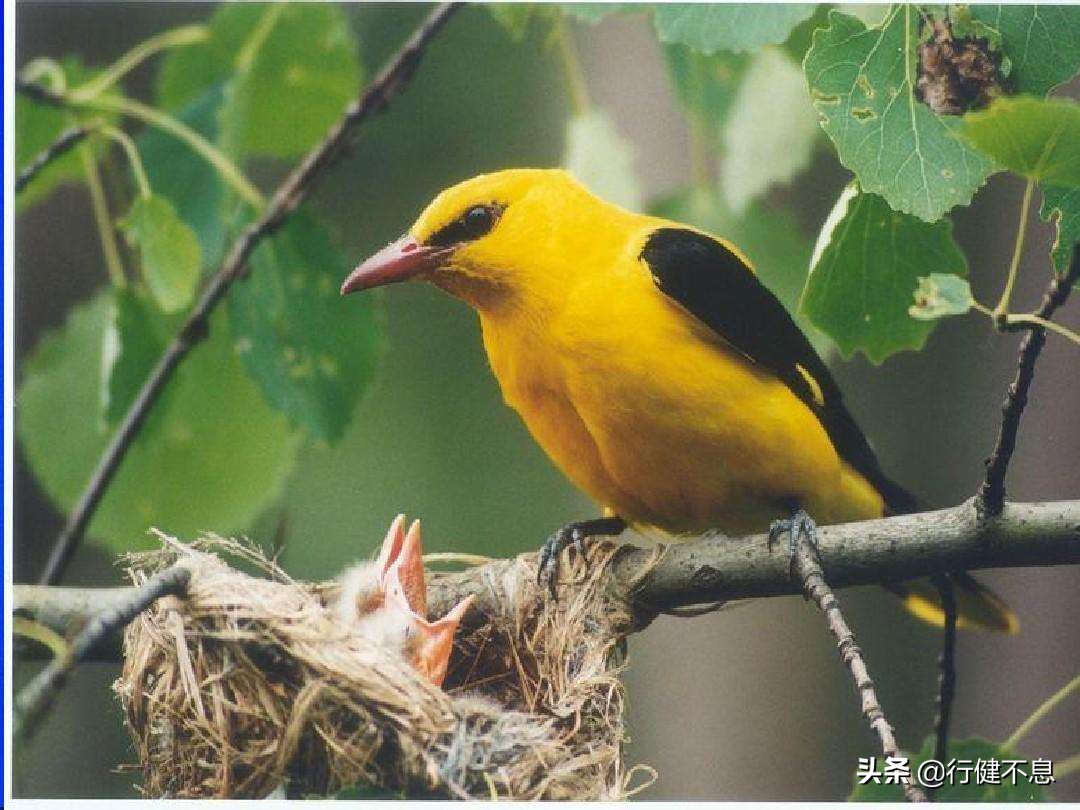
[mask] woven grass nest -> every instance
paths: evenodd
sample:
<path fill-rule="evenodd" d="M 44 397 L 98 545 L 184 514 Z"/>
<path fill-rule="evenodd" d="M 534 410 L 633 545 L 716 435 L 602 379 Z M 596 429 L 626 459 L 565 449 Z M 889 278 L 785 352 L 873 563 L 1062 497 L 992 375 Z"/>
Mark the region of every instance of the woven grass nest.
<path fill-rule="evenodd" d="M 625 604 L 603 590 L 601 573 L 617 551 L 609 545 L 594 549 L 587 565 L 575 557 L 563 564 L 559 600 L 552 600 L 537 586 L 534 554 L 484 567 L 485 597 L 472 606 L 457 630 L 445 683 L 437 687 L 397 651 L 372 643 L 340 618 L 334 604 L 342 590 L 340 584 L 295 581 L 251 544 L 208 535 L 189 545 L 160 534 L 161 550 L 128 557 L 129 574 L 136 584 L 169 565 L 183 564 L 192 570 L 187 596 L 163 598 L 126 628 L 123 672 L 115 684 L 137 752 L 144 793 L 154 797 L 262 798 L 286 785 L 289 795 L 330 795 L 357 783 L 390 794 L 437 798 L 622 799 L 637 791 L 630 784 L 652 769 L 623 767 L 624 689 L 618 677 L 625 663 L 624 640 L 633 620 Z M 437 592 L 446 575 L 428 574 L 427 584 Z"/>

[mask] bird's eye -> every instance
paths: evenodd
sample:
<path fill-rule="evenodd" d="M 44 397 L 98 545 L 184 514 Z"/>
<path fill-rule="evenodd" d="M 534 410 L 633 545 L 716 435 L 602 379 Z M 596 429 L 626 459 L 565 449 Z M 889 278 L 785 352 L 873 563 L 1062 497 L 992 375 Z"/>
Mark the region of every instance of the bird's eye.
<path fill-rule="evenodd" d="M 475 206 L 467 211 L 462 218 L 463 229 L 467 239 L 475 239 L 486 234 L 492 229 L 495 219 L 495 212 L 490 206 Z"/>
<path fill-rule="evenodd" d="M 502 206 L 492 202 L 492 204 L 472 206 L 428 239 L 427 244 L 434 246 L 448 247 L 477 239 L 487 234 L 493 229 L 503 210 Z"/>

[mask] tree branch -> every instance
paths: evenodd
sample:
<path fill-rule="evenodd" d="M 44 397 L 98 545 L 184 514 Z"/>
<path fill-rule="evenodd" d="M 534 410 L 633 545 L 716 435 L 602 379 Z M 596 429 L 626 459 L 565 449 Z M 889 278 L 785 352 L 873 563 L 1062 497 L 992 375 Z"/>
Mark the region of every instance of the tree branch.
<path fill-rule="evenodd" d="M 61 133 L 54 142 L 39 153 L 19 172 L 15 182 L 15 190 L 16 194 L 20 193 L 46 166 L 63 155 L 87 137 L 92 130 L 86 126 L 74 126 Z"/>
<path fill-rule="evenodd" d="M 987 518 L 994 518 L 1000 513 L 1005 497 L 1005 476 L 1014 449 L 1021 416 L 1026 405 L 1036 363 L 1046 340 L 1046 329 L 1038 325 L 1025 323 L 1017 325 L 1028 330 L 1021 342 L 1018 359 L 1018 367 L 1014 380 L 1008 389 L 1002 408 L 1002 423 L 993 449 L 986 461 L 986 475 L 977 495 L 977 504 L 980 514 Z M 1048 321 L 1067 299 L 1075 282 L 1080 278 L 1080 244 L 1076 244 L 1070 265 L 1065 274 L 1053 278 L 1035 315 Z"/>
<path fill-rule="evenodd" d="M 114 636 L 157 599 L 167 595 L 180 595 L 185 592 L 192 573 L 187 568 L 176 566 L 160 572 L 149 579 L 141 586 L 123 589 L 125 593 L 103 609 L 97 599 L 89 600 L 84 606 L 97 603 L 88 618 L 89 622 L 73 640 L 65 653 L 54 658 L 16 697 L 13 704 L 13 736 L 29 735 L 40 716 L 63 686 L 72 670 L 81 662 L 104 640 Z"/>
<path fill-rule="evenodd" d="M 818 549 L 833 588 L 890 582 L 958 570 L 1080 564 L 1080 501 L 1007 505 L 997 521 L 981 521 L 971 501 L 945 510 L 818 528 Z M 801 583 L 791 580 L 786 549 L 768 549 L 766 534 L 736 539 L 712 534 L 660 550 L 623 546 L 607 571 L 607 585 L 629 601 L 641 627 L 649 623 L 659 611 L 717 601 L 801 594 Z M 131 588 L 92 589 L 15 585 L 14 610 L 63 634 L 101 605 L 122 601 Z M 430 615 L 443 615 L 468 594 L 475 595 L 477 609 L 467 614 L 466 623 L 501 610 L 491 584 L 532 554 L 513 559 L 497 560 L 459 572 L 428 574 L 428 603 Z"/>
<path fill-rule="evenodd" d="M 860 649 L 842 613 L 835 595 L 827 582 L 814 550 L 799 532 L 799 536 L 793 561 L 795 573 L 807 598 L 816 604 L 825 616 L 828 629 L 836 640 L 841 659 L 850 672 L 860 700 L 860 708 L 865 719 L 878 738 L 883 752 L 886 758 L 901 756 L 892 727 L 885 715 Z M 926 794 L 909 778 L 901 781 L 904 795 L 908 801 L 927 801 Z"/>
<path fill-rule="evenodd" d="M 956 689 L 955 650 L 958 617 L 954 585 L 948 575 L 934 578 L 941 597 L 944 621 L 942 651 L 939 658 L 939 684 L 937 700 L 937 712 L 934 723 L 935 737 L 935 759 L 940 762 L 947 762 L 948 742 L 952 704 Z"/>
<path fill-rule="evenodd" d="M 244 230 L 209 283 L 183 326 L 167 348 L 120 423 L 56 540 L 40 579 L 43 584 L 52 584 L 60 579 L 114 475 L 154 404 L 176 369 L 194 347 L 207 336 L 210 315 L 235 281 L 243 276 L 247 260 L 260 242 L 280 228 L 286 219 L 311 192 L 320 176 L 339 158 L 357 127 L 373 115 L 383 110 L 406 86 L 430 41 L 443 27 L 458 6 L 452 2 L 438 5 L 386 65 L 357 101 L 352 104 L 324 138 L 285 179 L 261 215 Z M 58 103 L 50 92 L 42 87 L 17 80 L 17 90 L 50 103 Z"/>

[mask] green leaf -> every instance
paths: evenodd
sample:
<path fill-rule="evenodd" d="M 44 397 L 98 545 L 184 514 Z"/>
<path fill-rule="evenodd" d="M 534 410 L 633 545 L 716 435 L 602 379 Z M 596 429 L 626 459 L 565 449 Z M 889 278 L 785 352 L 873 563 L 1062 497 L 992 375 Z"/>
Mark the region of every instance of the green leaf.
<path fill-rule="evenodd" d="M 229 151 L 243 156 L 262 155 L 285 158 L 301 155 L 323 136 L 361 89 L 361 74 L 355 39 L 350 30 L 343 7 L 328 3 L 288 3 L 269 6 L 252 35 L 236 58 L 239 72 L 226 91 L 226 99 L 222 109 L 221 140 Z"/>
<path fill-rule="evenodd" d="M 1072 101 L 1023 97 L 998 98 L 988 109 L 966 114 L 963 119 L 962 135 L 1001 166 L 1036 181 L 1080 187 L 1080 105 Z"/>
<path fill-rule="evenodd" d="M 216 171 L 204 158 L 194 152 L 187 144 L 156 128 L 147 128 L 136 142 L 154 192 L 172 203 L 179 217 L 189 224 L 198 237 L 204 269 L 214 267 L 220 262 L 225 248 L 226 224 L 230 218 L 226 211 L 228 201 L 235 202 Z M 175 113 L 175 117 L 212 142 L 217 139 L 217 116 L 223 96 L 223 85 L 219 84 L 210 88 Z"/>
<path fill-rule="evenodd" d="M 812 244 L 790 214 L 755 203 L 741 216 L 734 214 L 713 192 L 703 189 L 688 189 L 650 205 L 650 213 L 699 228 L 727 240 L 738 247 L 750 260 L 758 277 L 782 302 L 821 355 L 826 358 L 832 349 L 830 341 L 795 309 L 805 281 L 810 261 Z"/>
<path fill-rule="evenodd" d="M 275 4 L 221 4 L 209 22 L 211 37 L 204 43 L 172 50 L 163 62 L 157 88 L 159 105 L 174 111 L 191 104 L 216 85 L 228 84 L 222 115 L 220 140 L 229 151 L 242 156 L 263 155 L 286 158 L 302 154 L 324 133 L 361 89 L 361 72 L 355 43 L 342 8 L 336 5 L 319 3 Z"/>
<path fill-rule="evenodd" d="M 23 169 L 66 130 L 89 119 L 111 122 L 116 118 L 113 114 L 75 112 L 32 100 L 21 94 L 16 94 L 14 100 L 14 138 L 15 154 L 14 163 L 16 171 Z M 19 211 L 47 198 L 52 191 L 65 182 L 84 182 L 84 168 L 79 152 L 86 147 L 84 143 L 48 164 L 16 198 Z M 70 88 L 91 79 L 95 72 L 87 69 L 76 58 L 66 58 L 61 65 Z M 95 157 L 99 159 L 109 145 L 104 139 L 91 137 L 88 141 Z"/>
<path fill-rule="evenodd" d="M 210 338 L 195 348 L 166 388 L 120 467 L 88 530 L 112 552 L 152 546 L 145 532 L 151 525 L 185 537 L 207 529 L 227 533 L 245 529 L 280 492 L 299 447 L 299 437 L 289 433 L 284 420 L 268 408 L 235 359 L 222 316 L 211 320 Z M 18 436 L 36 478 L 61 509 L 69 509 L 85 485 L 110 436 L 102 421 L 92 416 L 100 410 L 103 337 L 113 314 L 111 297 L 105 293 L 73 309 L 63 327 L 44 336 L 25 364 L 23 382 L 16 394 Z"/>
<path fill-rule="evenodd" d="M 285 414 L 292 424 L 304 427 L 312 436 L 332 443 L 340 439 L 373 375 L 379 344 L 374 299 L 370 296 L 342 298 L 338 287 L 350 268 L 316 220 L 302 213 L 291 218 L 283 229 L 254 253 L 250 277 L 229 293 L 228 310 L 236 350 L 268 403 Z"/>
<path fill-rule="evenodd" d="M 760 196 L 771 186 L 788 182 L 809 164 L 818 129 L 816 116 L 810 102 L 802 72 L 781 49 L 765 47 L 753 60 L 739 89 L 724 131 L 725 158 L 721 178 L 721 188 L 727 203 L 737 214 L 742 213 L 750 202 Z"/>
<path fill-rule="evenodd" d="M 931 224 L 895 211 L 880 196 L 859 192 L 853 183 L 844 191 L 820 232 L 799 309 L 836 342 L 845 358 L 860 350 L 876 365 L 903 349 L 921 349 L 935 324 L 913 319 L 907 312 L 920 277 L 930 272 L 967 275 L 966 261 L 952 237 L 952 225 L 947 220 Z"/>
<path fill-rule="evenodd" d="M 1051 257 L 1055 270 L 1062 275 L 1068 270 L 1076 244 L 1080 241 L 1080 189 L 1055 186 L 1042 187 L 1043 199 L 1040 214 L 1044 221 L 1054 221 L 1056 225 L 1056 237 L 1051 252 Z"/>
<path fill-rule="evenodd" d="M 763 45 L 783 43 L 796 26 L 814 13 L 815 4 L 756 4 L 734 3 L 729 4 L 665 3 L 656 6 L 654 10 L 655 27 L 662 42 L 685 44 L 705 54 L 711 54 L 721 51 L 752 51 Z"/>
<path fill-rule="evenodd" d="M 781 47 L 791 58 L 801 66 L 802 61 L 811 44 L 813 33 L 819 28 L 823 28 L 827 25 L 828 13 L 832 6 L 826 2 L 816 5 L 813 15 L 796 26 Z"/>
<path fill-rule="evenodd" d="M 563 13 L 581 22 L 595 24 L 613 14 L 628 13 L 649 9 L 647 5 L 637 3 L 591 2 L 589 3 L 564 3 L 558 4 Z"/>
<path fill-rule="evenodd" d="M 1006 776 L 1005 760 L 1022 760 L 1016 753 L 999 744 L 977 738 L 951 740 L 949 746 L 949 759 L 964 762 L 965 766 L 956 771 L 951 785 L 947 782 L 933 791 L 934 802 L 993 802 L 998 803 L 1047 801 L 1049 797 L 1044 786 L 1030 782 L 1030 767 L 1025 760 L 1020 766 L 1013 785 L 1013 776 Z M 904 802 L 901 786 L 896 784 L 879 784 L 872 781 L 860 785 L 857 773 L 848 801 Z M 919 753 L 910 759 L 911 773 L 915 775 L 920 764 L 933 758 L 935 740 L 933 736 L 926 738 Z M 976 763 L 995 759 L 1000 765 L 998 778 L 1003 784 L 979 784 L 987 780 L 985 770 L 980 777 Z M 883 769 L 883 759 L 879 756 L 876 763 L 876 770 Z M 972 762 L 970 770 L 965 765 Z"/>
<path fill-rule="evenodd" d="M 635 157 L 632 145 L 618 132 L 610 118 L 602 111 L 594 109 L 584 115 L 575 117 L 569 123 L 563 165 L 593 192 L 608 201 L 634 211 L 640 211 L 643 203 L 641 186 L 634 167 Z"/>
<path fill-rule="evenodd" d="M 541 16 L 553 17 L 554 6 L 547 4 L 525 3 L 491 3 L 484 6 L 492 16 L 509 34 L 512 40 L 519 42 L 523 40 L 533 20 Z"/>
<path fill-rule="evenodd" d="M 927 277 L 920 277 L 914 295 L 915 302 L 909 309 L 910 317 L 920 320 L 935 320 L 945 317 L 966 314 L 974 303 L 969 282 L 965 279 L 953 274 L 932 273 Z"/>
<path fill-rule="evenodd" d="M 142 273 L 151 293 L 164 312 L 175 312 L 185 308 L 191 303 L 198 285 L 201 263 L 201 253 L 198 239 L 193 230 L 178 217 L 172 204 L 163 197 L 151 195 L 146 197 L 137 197 L 120 225 L 129 243 L 140 250 Z"/>
<path fill-rule="evenodd" d="M 966 205 L 993 168 L 990 160 L 954 136 L 959 120 L 938 117 L 914 97 L 912 90 L 919 33 L 919 12 L 913 5 L 894 5 L 881 28 L 868 29 L 857 19 L 834 11 L 829 13 L 829 28 L 817 31 L 803 65 L 814 103 L 824 129 L 835 144 L 841 163 L 854 172 L 863 190 L 883 196 L 893 208 L 932 222 L 956 205 Z"/>
<path fill-rule="evenodd" d="M 170 111 L 180 110 L 195 102 L 214 87 L 223 87 L 237 69 L 237 59 L 268 9 L 268 5 L 263 3 L 226 3 L 218 6 L 209 22 L 210 37 L 204 42 L 170 50 L 163 57 L 158 75 L 156 90 L 158 106 Z"/>
<path fill-rule="evenodd" d="M 147 377 L 163 354 L 169 341 L 183 323 L 183 315 L 166 315 L 145 295 L 130 289 L 115 289 L 112 316 L 108 320 L 104 334 L 102 367 L 105 379 L 102 389 L 103 411 L 106 423 L 111 426 L 117 424 L 132 403 Z"/>
<path fill-rule="evenodd" d="M 664 47 L 664 56 L 679 99 L 687 111 L 698 124 L 710 132 L 718 132 L 726 120 L 741 81 L 751 61 L 748 55 L 723 52 L 708 56 L 682 45 L 669 45 Z"/>
<path fill-rule="evenodd" d="M 1012 63 L 1010 78 L 1017 92 L 1043 96 L 1053 88 L 1075 75 L 1080 67 L 1080 8 L 1066 5 L 1034 3 L 1011 5 L 970 5 L 970 12 L 974 18 L 996 30 L 1001 36 L 1003 51 Z"/>

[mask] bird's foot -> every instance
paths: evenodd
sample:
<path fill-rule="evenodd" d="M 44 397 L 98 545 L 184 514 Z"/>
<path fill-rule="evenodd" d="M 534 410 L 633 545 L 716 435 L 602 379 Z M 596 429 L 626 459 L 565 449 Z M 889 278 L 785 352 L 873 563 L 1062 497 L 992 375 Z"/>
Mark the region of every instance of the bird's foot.
<path fill-rule="evenodd" d="M 557 530 L 549 536 L 539 551 L 538 559 L 537 582 L 541 583 L 546 580 L 552 596 L 556 596 L 556 588 L 561 553 L 568 548 L 575 548 L 587 562 L 586 544 L 588 539 L 594 536 L 612 536 L 621 533 L 626 527 L 625 521 L 617 517 L 608 517 L 570 523 Z"/>
<path fill-rule="evenodd" d="M 809 514 L 802 508 L 798 508 L 789 519 L 780 519 L 772 522 L 769 529 L 767 542 L 769 551 L 785 532 L 788 536 L 789 571 L 790 577 L 795 578 L 795 563 L 798 541 L 800 536 L 805 537 L 815 557 L 821 562 L 821 558 L 817 543 L 817 527 L 815 522 Z"/>

